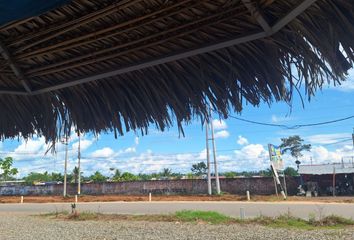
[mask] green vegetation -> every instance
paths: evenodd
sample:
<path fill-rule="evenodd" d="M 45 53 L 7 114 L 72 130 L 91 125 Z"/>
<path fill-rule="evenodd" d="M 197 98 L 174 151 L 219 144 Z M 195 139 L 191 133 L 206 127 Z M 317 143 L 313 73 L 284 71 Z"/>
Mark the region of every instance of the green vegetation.
<path fill-rule="evenodd" d="M 311 144 L 303 144 L 304 140 L 299 136 L 298 135 L 294 135 L 287 138 L 281 138 L 282 143 L 281 143 L 280 147 L 282 150 L 283 155 L 285 153 L 290 152 L 291 156 L 298 160 L 298 158 L 303 156 L 302 152 L 305 151 L 310 151 L 311 149 Z"/>
<path fill-rule="evenodd" d="M 94 183 L 98 183 L 105 182 L 107 179 L 107 177 L 102 174 L 98 171 L 97 171 L 89 177 L 91 181 L 92 180 Z"/>
<path fill-rule="evenodd" d="M 235 221 L 236 220 L 232 218 L 224 215 L 217 212 L 211 211 L 195 211 L 185 210 L 183 211 L 179 211 L 175 213 L 175 217 L 180 221 L 183 222 L 201 222 L 199 221 L 207 222 L 213 224 L 229 223 L 233 221 Z"/>
<path fill-rule="evenodd" d="M 205 163 L 204 162 L 200 162 L 196 164 L 193 164 L 191 170 L 196 176 L 200 176 L 205 174 L 207 173 L 207 169 L 208 169 Z"/>
<path fill-rule="evenodd" d="M 298 173 L 295 169 L 291 167 L 288 167 L 284 169 L 284 174 L 287 176 L 296 176 L 300 175 Z"/>
<path fill-rule="evenodd" d="M 7 157 L 3 159 L 0 159 L 0 168 L 2 172 L 1 176 L 0 174 L 1 180 L 6 181 L 14 179 L 12 177 L 16 175 L 18 173 L 18 169 L 12 167 L 13 163 L 13 161 L 12 157 Z"/>
<path fill-rule="evenodd" d="M 309 220 L 306 220 L 294 217 L 289 214 L 273 218 L 272 217 L 260 216 L 260 217 L 242 220 L 224 215 L 217 212 L 209 211 L 200 211 L 182 210 L 184 211 L 179 211 L 174 214 L 166 215 L 129 215 L 107 214 L 88 212 L 83 212 L 81 213 L 76 211 L 70 214 L 67 212 L 56 212 L 40 215 L 42 217 L 47 217 L 66 220 L 71 220 L 84 221 L 86 220 L 109 221 L 113 220 L 120 221 L 124 220 L 129 221 L 139 221 L 162 222 L 198 223 L 202 222 L 210 224 L 257 224 L 274 228 L 290 228 L 306 230 L 312 230 L 318 228 L 344 228 L 350 226 L 354 226 L 354 220 L 332 215 L 317 220 L 311 216 Z"/>

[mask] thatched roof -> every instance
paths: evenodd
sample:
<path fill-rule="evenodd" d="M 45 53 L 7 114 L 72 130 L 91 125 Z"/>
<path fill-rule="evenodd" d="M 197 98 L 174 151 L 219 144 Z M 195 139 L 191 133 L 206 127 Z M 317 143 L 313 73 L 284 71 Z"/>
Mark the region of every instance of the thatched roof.
<path fill-rule="evenodd" d="M 38 16 L 23 19 L 0 26 L 0 138 L 10 138 L 20 135 L 28 137 L 35 133 L 43 135 L 49 140 L 56 139 L 62 130 L 69 131 L 71 124 L 83 132 L 113 130 L 118 134 L 131 129 L 145 129 L 152 123 L 162 130 L 171 125 L 173 117 L 179 125 L 195 116 L 205 117 L 207 100 L 226 118 L 230 110 L 240 111 L 246 102 L 256 106 L 261 102 L 290 101 L 293 89 L 301 83 L 306 86 L 306 91 L 310 95 L 326 81 L 340 82 L 353 63 L 354 31 L 354 1 L 342 0 L 207 0 L 203 1 L 181 0 L 74 0 L 67 4 Z"/>

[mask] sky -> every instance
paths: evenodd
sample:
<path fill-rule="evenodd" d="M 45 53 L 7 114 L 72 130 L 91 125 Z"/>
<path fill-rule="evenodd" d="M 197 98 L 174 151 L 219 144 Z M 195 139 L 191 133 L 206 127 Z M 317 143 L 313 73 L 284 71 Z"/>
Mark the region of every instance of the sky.
<path fill-rule="evenodd" d="M 115 140 L 113 133 L 107 133 L 94 136 L 89 133 L 81 137 L 81 168 L 84 176 L 88 176 L 97 170 L 108 176 L 113 174 L 112 169 L 118 169 L 122 172 L 126 171 L 134 173 L 154 173 L 169 167 L 173 172 L 189 173 L 193 164 L 206 160 L 206 141 L 205 130 L 199 120 L 196 119 L 184 127 L 185 136 L 181 136 L 175 126 L 161 133 L 152 126 L 149 130 L 148 135 L 142 136 L 138 133 L 129 132 Z M 231 118 L 221 120 L 214 114 L 215 141 L 217 152 L 217 159 L 220 172 L 233 171 L 256 171 L 265 169 L 269 167 L 269 159 L 267 147 L 268 142 L 279 146 L 282 138 L 294 135 L 299 135 L 308 143 L 312 144 L 312 151 L 304 153 L 304 156 L 299 160 L 304 164 L 312 164 L 340 162 L 342 158 L 346 162 L 350 161 L 353 154 L 353 143 L 351 139 L 354 125 L 354 118 L 347 120 L 330 124 L 292 129 L 259 125 L 244 122 Z M 305 106 L 302 106 L 299 95 L 294 96 L 292 108 L 281 102 L 270 105 L 262 104 L 256 108 L 247 104 L 241 114 L 233 113 L 234 116 L 253 121 L 290 126 L 323 122 L 354 116 L 354 69 L 349 74 L 347 81 L 340 86 L 326 86 L 321 90 L 309 101 L 305 98 Z M 14 166 L 19 169 L 18 177 L 22 177 L 31 172 L 64 172 L 65 146 L 59 143 L 55 154 L 45 154 L 47 147 L 44 138 L 36 137 L 26 141 L 22 139 L 0 141 L 0 159 L 9 156 L 14 157 Z M 70 138 L 68 146 L 68 170 L 70 173 L 77 164 L 78 137 L 73 134 Z M 296 167 L 295 160 L 288 155 L 284 155 L 285 167 Z"/>

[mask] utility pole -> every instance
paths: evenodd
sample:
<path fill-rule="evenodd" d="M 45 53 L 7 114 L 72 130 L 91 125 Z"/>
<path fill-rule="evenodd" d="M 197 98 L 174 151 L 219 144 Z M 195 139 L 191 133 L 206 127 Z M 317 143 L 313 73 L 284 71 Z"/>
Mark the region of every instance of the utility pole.
<path fill-rule="evenodd" d="M 80 195 L 81 193 L 81 169 L 80 162 L 81 158 L 81 154 L 80 150 L 81 152 L 80 146 L 81 142 L 80 131 L 78 134 L 79 141 L 78 144 L 78 185 L 77 194 Z"/>
<path fill-rule="evenodd" d="M 65 154 L 64 172 L 64 181 L 63 192 L 63 196 L 66 197 L 67 195 L 67 168 L 68 152 L 68 136 L 65 136 L 65 140 L 64 144 L 66 145 Z"/>
<path fill-rule="evenodd" d="M 211 125 L 211 132 L 212 136 L 211 140 L 212 140 L 213 153 L 214 163 L 214 167 L 216 183 L 216 188 L 217 194 L 220 194 L 221 192 L 220 188 L 220 184 L 218 170 L 216 155 L 216 147 L 215 143 L 214 132 L 213 121 L 211 120 L 210 125 Z M 211 107 L 209 108 L 210 112 L 209 114 L 210 118 L 210 119 L 212 119 L 211 113 Z"/>
<path fill-rule="evenodd" d="M 208 126 L 208 122 L 206 118 L 205 122 L 206 136 L 206 149 L 207 165 L 207 180 L 208 194 L 210 195 L 212 194 L 211 181 L 211 174 L 210 163 L 209 146 L 209 141 Z"/>
<path fill-rule="evenodd" d="M 353 129 L 352 138 L 353 142 L 352 155 L 353 153 L 352 160 L 352 164 L 354 167 L 354 127 Z"/>

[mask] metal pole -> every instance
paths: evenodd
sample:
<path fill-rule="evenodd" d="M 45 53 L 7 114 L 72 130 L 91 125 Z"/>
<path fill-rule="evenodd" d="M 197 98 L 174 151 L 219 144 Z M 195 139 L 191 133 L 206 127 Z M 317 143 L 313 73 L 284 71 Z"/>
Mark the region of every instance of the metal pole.
<path fill-rule="evenodd" d="M 354 127 L 353 129 L 352 138 L 353 142 L 353 146 L 352 151 L 353 149 L 353 155 L 354 153 Z M 354 163 L 353 158 L 354 156 L 352 156 L 352 164 L 354 167 Z"/>
<path fill-rule="evenodd" d="M 335 170 L 335 166 L 333 163 L 333 187 L 332 185 L 333 189 L 333 197 L 335 197 L 335 179 L 336 175 L 335 177 L 336 173 Z"/>
<path fill-rule="evenodd" d="M 217 194 L 219 194 L 221 193 L 220 186 L 219 176 L 218 171 L 216 155 L 216 148 L 214 135 L 214 131 L 212 119 L 211 121 L 211 125 L 212 143 L 213 151 L 214 167 L 216 183 L 216 188 Z M 211 118 L 211 107 L 209 108 L 210 112 L 210 120 Z"/>
<path fill-rule="evenodd" d="M 209 146 L 209 141 L 208 137 L 209 139 L 208 130 L 208 124 L 207 120 L 205 120 L 206 134 L 206 147 L 207 163 L 207 180 L 208 190 L 208 194 L 210 195 L 212 194 L 211 181 L 210 163 Z"/>
<path fill-rule="evenodd" d="M 80 166 L 81 158 L 81 148 L 80 150 L 81 141 L 80 132 L 78 138 L 79 136 L 78 149 L 78 185 L 77 194 L 80 195 L 81 193 L 81 164 Z"/>
<path fill-rule="evenodd" d="M 67 195 L 67 167 L 68 151 L 68 138 L 66 135 L 65 140 L 66 149 L 65 152 L 65 156 L 64 173 L 64 181 L 63 192 L 63 196 L 66 197 Z"/>

